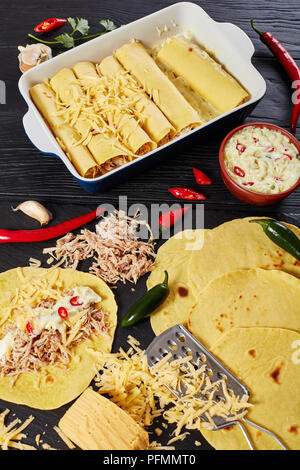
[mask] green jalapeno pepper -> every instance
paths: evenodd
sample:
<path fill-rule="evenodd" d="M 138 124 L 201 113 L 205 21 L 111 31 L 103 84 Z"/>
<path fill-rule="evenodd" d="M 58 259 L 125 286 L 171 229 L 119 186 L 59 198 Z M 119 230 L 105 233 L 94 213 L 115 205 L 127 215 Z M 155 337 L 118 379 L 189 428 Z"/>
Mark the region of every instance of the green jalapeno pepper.
<path fill-rule="evenodd" d="M 131 326 L 148 316 L 155 311 L 158 306 L 166 299 L 169 293 L 168 282 L 168 272 L 164 270 L 165 277 L 162 283 L 157 285 L 152 288 L 131 307 L 123 319 L 121 323 L 123 327 Z"/>
<path fill-rule="evenodd" d="M 260 224 L 268 238 L 280 247 L 289 253 L 299 261 L 300 261 L 300 239 L 296 236 L 294 232 L 285 225 L 278 221 L 273 219 L 256 219 L 248 221 L 251 223 L 254 222 Z"/>

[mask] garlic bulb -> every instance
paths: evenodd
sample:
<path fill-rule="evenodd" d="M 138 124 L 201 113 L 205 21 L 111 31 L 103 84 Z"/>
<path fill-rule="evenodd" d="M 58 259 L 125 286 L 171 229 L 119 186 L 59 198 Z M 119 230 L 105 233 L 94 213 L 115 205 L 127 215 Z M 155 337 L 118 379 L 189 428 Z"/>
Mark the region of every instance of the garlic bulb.
<path fill-rule="evenodd" d="M 52 218 L 52 215 L 43 205 L 36 201 L 29 200 L 22 203 L 18 205 L 15 209 L 13 208 L 12 207 L 13 211 L 17 211 L 20 210 L 27 215 L 39 221 L 41 225 L 45 225 L 49 223 Z"/>
<path fill-rule="evenodd" d="M 51 48 L 46 45 L 39 43 L 36 44 L 26 45 L 26 47 L 18 46 L 18 49 L 20 52 L 18 56 L 19 63 L 19 67 L 22 73 L 23 73 L 39 64 L 48 60 L 52 57 L 52 53 Z"/>

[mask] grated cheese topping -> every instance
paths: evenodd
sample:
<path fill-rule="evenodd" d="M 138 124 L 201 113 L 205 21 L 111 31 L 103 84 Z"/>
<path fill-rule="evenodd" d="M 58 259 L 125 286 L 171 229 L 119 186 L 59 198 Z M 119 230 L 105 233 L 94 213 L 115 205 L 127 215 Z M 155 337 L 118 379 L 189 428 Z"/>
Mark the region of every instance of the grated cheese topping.
<path fill-rule="evenodd" d="M 248 407 L 253 406 L 247 402 L 248 395 L 240 398 L 228 393 L 225 378 L 213 383 L 207 373 L 205 363 L 198 368 L 191 362 L 193 358 L 189 356 L 179 359 L 170 361 L 170 355 L 168 355 L 149 369 L 146 355 L 144 350 L 140 349 L 137 340 L 128 337 L 130 348 L 126 353 L 121 347 L 119 352 L 105 355 L 99 373 L 95 379 L 95 383 L 98 388 L 99 393 L 109 395 L 113 402 L 122 408 L 137 422 L 145 427 L 150 426 L 158 416 L 162 416 L 167 424 L 175 424 L 174 439 L 183 439 L 187 436 L 186 432 L 182 433 L 183 429 L 200 431 L 202 426 L 211 429 L 215 427 L 214 417 L 219 416 L 229 420 L 239 419 L 246 414 Z M 216 393 L 222 387 L 226 401 L 217 401 Z M 176 392 L 180 391 L 185 393 L 182 398 L 176 398 L 167 386 Z M 176 442 L 171 439 L 168 443 Z"/>
<path fill-rule="evenodd" d="M 10 413 L 10 409 L 5 409 L 0 415 L 0 446 L 2 450 L 8 450 L 9 447 L 18 449 L 23 450 L 36 450 L 34 447 L 20 442 L 19 441 L 27 437 L 22 431 L 35 419 L 31 416 L 25 420 L 23 424 L 20 424 L 21 420 L 17 418 L 12 421 L 7 426 L 5 423 L 6 416 Z"/>
<path fill-rule="evenodd" d="M 89 124 L 85 133 L 75 145 L 88 145 L 93 136 L 99 134 L 103 138 L 111 141 L 116 149 L 120 150 L 127 156 L 134 157 L 137 155 L 131 151 L 130 146 L 124 133 L 123 129 L 131 118 L 135 118 L 137 127 L 145 117 L 137 105 L 144 95 L 144 91 L 133 77 L 126 71 L 120 70 L 115 76 L 102 76 L 98 65 L 94 71 L 99 74 L 79 79 L 70 84 L 68 92 L 68 99 L 64 101 L 56 94 L 57 115 L 63 118 L 65 122 L 74 127 L 78 121 L 83 121 Z"/>

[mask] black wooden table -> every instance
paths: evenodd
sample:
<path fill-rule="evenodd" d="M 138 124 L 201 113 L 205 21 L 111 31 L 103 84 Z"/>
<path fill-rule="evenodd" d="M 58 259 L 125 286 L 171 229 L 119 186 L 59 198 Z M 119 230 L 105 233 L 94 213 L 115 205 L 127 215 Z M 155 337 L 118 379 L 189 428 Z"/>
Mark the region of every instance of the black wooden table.
<path fill-rule="evenodd" d="M 198 141 L 187 142 L 183 150 L 174 154 L 171 162 L 167 160 L 143 174 L 137 176 L 101 195 L 88 195 L 70 175 L 58 159 L 40 154 L 32 145 L 24 133 L 21 119 L 26 111 L 26 105 L 18 91 L 17 85 L 20 75 L 17 59 L 17 46 L 32 42 L 26 36 L 41 19 L 55 17 L 81 17 L 89 19 L 92 33 L 98 31 L 97 24 L 100 19 L 111 19 L 118 25 L 125 24 L 174 3 L 168 0 L 130 0 L 126 2 L 121 0 L 53 0 L 49 1 L 29 0 L 2 0 L 0 6 L 1 27 L 0 32 L 0 52 L 1 56 L 0 79 L 6 83 L 6 104 L 0 104 L 0 209 L 1 227 L 13 229 L 22 228 L 37 228 L 37 224 L 29 218 L 11 211 L 11 206 L 28 199 L 36 199 L 45 204 L 55 215 L 54 224 L 95 208 L 98 204 L 108 202 L 117 206 L 119 195 L 128 196 L 128 204 L 136 203 L 148 206 L 153 203 L 175 203 L 167 188 L 177 186 L 195 187 L 191 174 L 193 167 L 199 167 L 212 178 L 213 183 L 205 192 L 207 196 L 205 203 L 205 227 L 211 228 L 227 220 L 248 215 L 266 215 L 299 224 L 300 212 L 300 189 L 278 205 L 265 208 L 255 208 L 235 199 L 228 191 L 222 182 L 218 162 L 218 148 L 228 129 L 224 128 L 216 135 Z M 204 0 L 195 2 L 202 6 L 213 19 L 222 22 L 232 22 L 242 28 L 252 39 L 255 47 L 254 64 L 267 82 L 267 94 L 248 118 L 249 122 L 264 121 L 276 124 L 288 129 L 291 106 L 291 84 L 280 66 L 250 27 L 250 18 L 254 17 L 259 28 L 272 31 L 283 43 L 296 60 L 300 60 L 299 28 L 300 12 L 300 0 L 242 0 L 238 2 L 231 0 Z M 52 429 L 67 407 L 47 412 L 40 412 L 0 401 L 0 412 L 7 406 L 23 420 L 32 412 L 36 417 L 30 428 L 28 442 L 34 444 L 34 435 L 45 432 L 44 441 L 56 448 L 66 448 Z M 21 245 L 0 245 L 0 271 L 27 264 L 29 257 L 41 258 L 42 247 L 53 245 L 53 241 L 48 243 Z M 115 290 L 121 318 L 127 309 L 145 289 L 145 278 L 138 283 L 136 291 L 132 292 L 130 286 L 122 286 Z M 146 347 L 153 335 L 147 323 L 143 328 L 134 327 L 130 331 Z M 195 440 L 202 439 L 194 432 L 189 439 L 177 444 L 177 449 L 193 449 Z M 114 346 L 114 350 L 125 343 L 125 334 L 118 327 Z M 203 439 L 200 449 L 209 449 Z M 161 441 L 166 442 L 169 436 L 165 435 Z"/>

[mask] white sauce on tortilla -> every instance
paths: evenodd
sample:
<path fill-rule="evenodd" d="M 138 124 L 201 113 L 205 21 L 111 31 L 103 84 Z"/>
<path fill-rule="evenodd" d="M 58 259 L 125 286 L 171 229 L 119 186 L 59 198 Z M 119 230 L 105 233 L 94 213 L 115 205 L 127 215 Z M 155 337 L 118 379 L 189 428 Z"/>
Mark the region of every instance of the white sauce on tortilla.
<path fill-rule="evenodd" d="M 276 194 L 287 190 L 295 184 L 300 179 L 300 162 L 298 150 L 293 143 L 291 143 L 287 136 L 278 131 L 269 129 L 265 127 L 248 126 L 233 135 L 226 144 L 224 151 L 224 160 L 226 168 L 232 177 L 244 188 L 255 192 L 267 194 Z"/>
<path fill-rule="evenodd" d="M 59 314 L 59 309 L 62 307 L 66 309 L 68 317 L 69 317 L 88 307 L 92 303 L 99 303 L 102 299 L 94 290 L 89 287 L 82 286 L 78 286 L 72 289 L 72 295 L 68 295 L 63 297 L 55 303 L 55 304 L 51 309 L 51 313 L 48 313 L 49 309 L 45 309 L 44 307 L 38 307 L 33 310 L 37 318 L 34 321 L 34 334 L 38 334 L 44 329 L 48 329 L 52 328 L 61 332 L 62 334 L 65 330 L 65 324 L 64 319 Z M 75 297 L 78 297 L 78 305 L 73 305 L 69 302 Z"/>
<path fill-rule="evenodd" d="M 13 337 L 12 332 L 8 332 L 0 341 L 0 363 L 9 350 L 12 338 Z"/>

